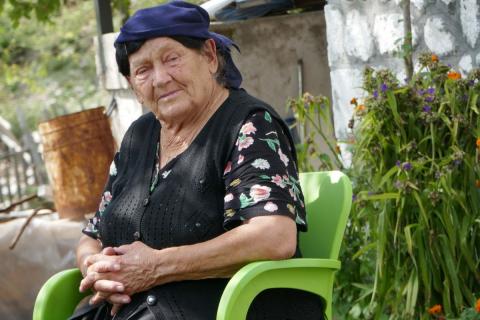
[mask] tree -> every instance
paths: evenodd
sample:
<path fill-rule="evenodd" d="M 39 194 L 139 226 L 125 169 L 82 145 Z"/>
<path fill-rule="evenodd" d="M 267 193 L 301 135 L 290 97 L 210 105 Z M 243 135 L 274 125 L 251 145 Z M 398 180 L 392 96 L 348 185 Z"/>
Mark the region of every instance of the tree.
<path fill-rule="evenodd" d="M 82 109 L 94 107 L 108 103 L 108 95 L 99 88 L 96 78 L 95 65 L 95 53 L 92 43 L 96 33 L 95 14 L 92 1 L 81 1 L 70 8 L 62 7 L 58 14 L 52 15 L 49 23 L 42 22 L 33 17 L 29 19 L 21 18 L 16 27 L 7 12 L 0 13 L 0 115 L 12 123 L 14 133 L 19 137 L 21 136 L 20 128 L 17 121 L 16 108 L 21 107 L 25 114 L 26 121 L 30 129 L 35 130 L 39 121 L 48 119 L 57 115 L 78 111 Z M 11 9 L 10 4 L 6 4 L 7 11 Z"/>
<path fill-rule="evenodd" d="M 4 10 L 15 26 L 17 27 L 22 17 L 29 19 L 34 18 L 41 22 L 51 22 L 53 16 L 59 15 L 62 6 L 69 7 L 75 6 L 79 3 L 88 0 L 50 0 L 30 1 L 8 0 L 0 0 L 0 15 Z M 128 18 L 131 4 L 131 0 L 109 0 L 111 3 L 113 8 L 119 11 L 123 22 Z"/>

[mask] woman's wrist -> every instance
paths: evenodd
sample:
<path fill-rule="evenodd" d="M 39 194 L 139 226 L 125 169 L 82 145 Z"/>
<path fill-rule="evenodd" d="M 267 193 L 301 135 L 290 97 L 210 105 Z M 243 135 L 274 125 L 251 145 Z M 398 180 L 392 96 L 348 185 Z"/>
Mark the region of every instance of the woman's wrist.
<path fill-rule="evenodd" d="M 88 267 L 85 262 L 88 257 L 94 254 L 92 253 L 83 253 L 85 254 L 81 255 L 78 261 L 78 267 L 81 273 L 84 278 L 86 276 Z"/>
<path fill-rule="evenodd" d="M 88 266 L 85 265 L 85 261 L 89 256 L 100 253 L 102 249 L 101 245 L 99 241 L 91 238 L 91 237 L 84 235 L 80 239 L 76 252 L 77 260 L 77 266 L 80 270 L 83 276 L 85 277 Z"/>
<path fill-rule="evenodd" d="M 171 247 L 160 250 L 155 250 L 155 277 L 156 281 L 155 285 L 161 285 L 166 283 L 180 280 L 181 275 L 182 271 L 182 264 L 178 262 L 178 247 Z"/>

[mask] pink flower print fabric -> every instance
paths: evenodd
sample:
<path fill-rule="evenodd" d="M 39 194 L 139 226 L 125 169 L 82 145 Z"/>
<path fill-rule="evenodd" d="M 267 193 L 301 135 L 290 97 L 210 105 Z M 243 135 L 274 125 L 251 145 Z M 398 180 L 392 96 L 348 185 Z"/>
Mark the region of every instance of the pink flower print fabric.
<path fill-rule="evenodd" d="M 258 112 L 250 116 L 244 123 L 239 132 L 236 145 L 225 168 L 224 175 L 226 190 L 224 206 L 224 227 L 230 229 L 238 225 L 243 221 L 256 216 L 273 215 L 285 215 L 295 220 L 300 230 L 306 230 L 305 213 L 305 208 L 298 178 L 298 174 L 290 151 L 292 148 L 280 125 L 272 118 L 268 112 Z"/>

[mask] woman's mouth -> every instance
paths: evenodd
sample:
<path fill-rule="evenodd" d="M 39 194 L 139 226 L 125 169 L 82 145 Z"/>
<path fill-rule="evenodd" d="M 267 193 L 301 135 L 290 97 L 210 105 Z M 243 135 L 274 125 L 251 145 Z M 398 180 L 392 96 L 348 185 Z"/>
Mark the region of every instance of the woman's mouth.
<path fill-rule="evenodd" d="M 159 98 L 159 100 L 165 100 L 175 97 L 180 91 L 180 89 L 176 90 L 173 90 L 164 94 L 162 94 Z"/>

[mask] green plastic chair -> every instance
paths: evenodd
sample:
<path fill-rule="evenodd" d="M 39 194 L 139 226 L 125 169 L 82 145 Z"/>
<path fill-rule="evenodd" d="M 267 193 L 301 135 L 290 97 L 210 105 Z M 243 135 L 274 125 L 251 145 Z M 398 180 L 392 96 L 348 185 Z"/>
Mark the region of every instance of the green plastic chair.
<path fill-rule="evenodd" d="M 227 285 L 222 296 L 217 313 L 217 320 L 245 320 L 250 304 L 257 295 L 264 290 L 272 288 L 294 288 L 314 293 L 319 295 L 326 301 L 326 316 L 332 320 L 332 298 L 334 278 L 334 273 L 339 269 L 341 264 L 338 257 L 348 215 L 350 211 L 352 194 L 350 181 L 346 175 L 339 171 L 300 173 L 300 180 L 305 199 L 309 229 L 308 233 L 301 233 L 299 243 L 304 258 L 291 259 L 279 261 L 265 261 L 250 263 L 239 270 L 231 279 Z M 70 269 L 59 273 L 50 278 L 41 289 L 36 300 L 33 315 L 33 320 L 63 320 L 69 317 L 77 304 L 87 293 L 78 293 L 77 288 L 82 277 L 78 269 Z"/>
<path fill-rule="evenodd" d="M 32 320 L 65 320 L 72 315 L 75 308 L 80 301 L 82 299 L 89 294 L 89 292 L 81 293 L 78 289 L 80 282 L 83 278 L 79 269 L 75 268 L 62 271 L 54 275 L 43 285 L 38 294 L 35 302 Z"/>

